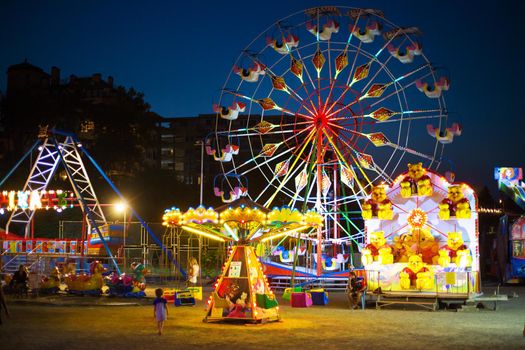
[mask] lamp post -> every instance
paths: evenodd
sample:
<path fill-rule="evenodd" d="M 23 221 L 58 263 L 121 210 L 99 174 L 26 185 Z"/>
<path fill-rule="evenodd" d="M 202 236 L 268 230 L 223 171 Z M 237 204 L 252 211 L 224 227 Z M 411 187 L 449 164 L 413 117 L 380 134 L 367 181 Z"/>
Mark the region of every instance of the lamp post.
<path fill-rule="evenodd" d="M 115 210 L 119 213 L 123 213 L 123 223 L 124 221 L 123 228 L 123 269 L 121 270 L 125 271 L 127 266 L 126 252 L 125 248 L 126 244 L 126 235 L 127 233 L 126 226 L 127 216 L 126 218 L 128 205 L 124 202 L 120 202 L 115 204 Z"/>
<path fill-rule="evenodd" d="M 199 140 L 195 142 L 196 147 L 197 146 L 200 146 L 201 148 L 200 170 L 199 185 L 200 183 L 200 192 L 199 203 L 202 207 L 203 201 L 203 169 L 204 149 L 204 142 L 203 140 Z"/>

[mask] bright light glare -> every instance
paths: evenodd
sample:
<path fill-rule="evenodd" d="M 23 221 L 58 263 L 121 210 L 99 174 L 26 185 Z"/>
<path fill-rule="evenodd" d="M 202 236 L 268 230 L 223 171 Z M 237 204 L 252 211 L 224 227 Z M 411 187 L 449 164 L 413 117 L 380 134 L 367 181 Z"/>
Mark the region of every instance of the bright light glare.
<path fill-rule="evenodd" d="M 119 203 L 114 204 L 115 210 L 120 213 L 124 212 L 127 208 L 127 204 L 123 202 L 119 202 Z"/>

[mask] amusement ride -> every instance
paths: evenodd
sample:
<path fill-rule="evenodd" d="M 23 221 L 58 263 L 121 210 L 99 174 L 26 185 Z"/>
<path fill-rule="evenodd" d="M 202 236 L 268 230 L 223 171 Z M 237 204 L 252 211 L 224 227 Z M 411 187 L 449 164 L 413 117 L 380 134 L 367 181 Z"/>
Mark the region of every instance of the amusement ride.
<path fill-rule="evenodd" d="M 421 33 L 417 27 L 400 27 L 386 19 L 382 11 L 345 7 L 318 7 L 295 13 L 276 22 L 261 33 L 240 53 L 222 88 L 218 101 L 213 107 L 217 114 L 215 131 L 205 138 L 206 152 L 220 163 L 222 171 L 214 179 L 214 191 L 226 204 L 244 196 L 268 208 L 283 205 L 299 208 L 303 211 L 313 208 L 324 216 L 324 225 L 306 240 L 310 258 L 303 261 L 304 274 L 315 276 L 342 271 L 346 262 L 354 264 L 352 250 L 365 244 L 365 234 L 359 217 L 363 203 L 376 184 L 391 184 L 407 163 L 424 162 L 425 168 L 436 169 L 448 164 L 443 156 L 443 147 L 462 132 L 458 123 L 449 123 L 444 94 L 450 87 L 446 72 L 434 66 L 424 52 Z M 294 255 L 294 249 L 292 245 L 290 250 L 284 249 L 284 256 Z M 273 252 L 283 258 L 283 248 Z"/>

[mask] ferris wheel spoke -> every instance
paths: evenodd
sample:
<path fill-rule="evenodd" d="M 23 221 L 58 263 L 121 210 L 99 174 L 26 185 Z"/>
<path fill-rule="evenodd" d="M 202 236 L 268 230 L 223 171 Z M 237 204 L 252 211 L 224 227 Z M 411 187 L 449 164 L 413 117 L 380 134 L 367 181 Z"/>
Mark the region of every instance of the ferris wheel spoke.
<path fill-rule="evenodd" d="M 369 165 L 368 169 L 373 171 L 377 173 L 379 177 L 383 179 L 388 182 L 392 181 L 391 177 L 387 174 L 385 170 L 374 161 Z M 372 181 L 366 176 L 366 174 L 360 165 L 359 159 L 356 159 L 350 152 L 350 156 L 353 160 L 356 165 L 360 170 L 368 182 L 368 185 L 372 185 Z M 340 137 L 341 142 L 347 145 L 351 150 L 353 152 L 358 155 L 362 153 L 361 152 L 350 146 L 348 142 L 345 139 L 345 137 Z M 354 132 L 354 134 L 369 140 L 372 139 L 370 135 L 362 133 Z M 350 129 L 345 131 L 351 131 Z"/>
<path fill-rule="evenodd" d="M 371 56 L 367 63 L 363 66 L 371 67 L 372 63 L 377 62 L 381 67 L 381 69 L 376 73 L 376 77 L 383 67 L 385 67 L 388 62 L 392 56 L 390 56 L 382 65 L 380 61 L 379 63 L 378 57 L 390 43 L 392 40 L 392 38 L 382 46 L 375 54 Z M 357 79 L 354 77 L 350 83 L 350 78 L 352 78 L 352 74 L 350 74 L 346 83 L 349 89 L 352 85 L 358 81 L 363 80 L 361 79 Z M 356 60 L 360 53 L 362 41 L 360 41 L 356 53 L 354 61 L 354 63 L 352 66 L 352 73 L 355 63 L 355 58 Z M 368 87 L 368 83 L 364 88 L 360 89 L 363 91 Z M 375 76 L 370 80 L 370 81 L 374 81 Z"/>
<path fill-rule="evenodd" d="M 363 136 L 361 137 L 367 138 L 367 134 L 362 133 L 355 130 L 350 129 L 345 127 L 342 125 L 337 124 L 329 122 L 328 121 L 328 125 L 336 129 L 342 130 L 353 134 L 359 136 Z"/>
<path fill-rule="evenodd" d="M 264 195 L 273 184 L 273 182 L 278 178 L 274 176 L 268 182 L 268 183 L 262 191 L 261 190 L 259 194 L 254 200 L 254 202 L 258 202 Z"/>
<path fill-rule="evenodd" d="M 316 88 L 315 84 L 313 80 L 302 56 L 300 51 L 298 50 L 296 51 L 298 58 L 298 59 L 302 66 L 304 72 L 305 72 L 312 87 L 314 89 Z M 303 83 L 302 85 L 304 86 L 305 84 Z"/>
<path fill-rule="evenodd" d="M 304 60 L 301 55 L 300 51 L 297 51 L 298 57 L 302 65 L 304 72 L 305 72 L 312 87 L 313 91 L 319 91 L 314 82 L 311 75 L 307 65 L 306 65 Z M 306 84 L 302 84 L 303 90 L 304 88 L 306 95 L 306 99 L 307 97 L 310 103 L 310 104 L 315 111 L 316 108 L 314 103 L 312 100 L 311 94 L 308 90 L 306 86 Z"/>
<path fill-rule="evenodd" d="M 387 95 L 379 99 L 365 108 L 362 110 L 365 111 L 387 100 L 393 96 L 397 96 L 401 92 L 416 83 L 417 79 L 405 85 L 402 85 L 394 91 Z M 384 85 L 383 90 L 386 90 L 390 86 L 398 83 L 402 80 L 428 67 L 428 65 L 423 65 L 414 70 L 403 75 Z M 355 100 L 351 102 L 339 109 L 337 109 L 327 114 L 328 118 L 341 112 L 345 110 L 350 110 L 350 108 L 361 100 L 368 97 L 366 93 L 365 95 L 358 96 Z M 423 76 L 423 78 L 428 76 L 432 73 L 428 73 Z M 363 90 L 366 90 L 366 86 Z"/>
<path fill-rule="evenodd" d="M 378 59 L 379 56 L 388 46 L 396 37 L 398 35 L 393 35 L 389 40 L 385 42 L 383 46 L 373 55 L 374 59 Z M 406 40 L 406 39 L 405 37 L 403 40 L 403 44 Z M 391 55 L 390 57 L 392 57 Z"/>
<path fill-rule="evenodd" d="M 239 173 L 242 176 L 246 175 L 255 170 L 260 168 L 262 166 L 272 162 L 286 155 L 294 150 L 294 148 L 289 148 L 287 149 L 274 155 L 270 158 L 266 159 L 266 160 L 259 163 L 255 162 L 260 158 L 261 158 L 265 157 L 259 154 L 241 164 L 238 165 L 235 172 L 232 169 L 232 173 L 238 173 L 241 170 L 252 163 L 256 163 L 256 165 L 251 168 L 250 168 Z"/>
<path fill-rule="evenodd" d="M 251 128 L 233 129 L 227 132 L 220 132 L 216 135 L 227 137 L 231 139 L 258 136 L 278 135 L 292 133 L 297 133 L 298 131 L 294 129 L 298 126 L 311 126 L 311 121 L 303 121 L 299 122 L 284 124 L 279 124 L 280 130 L 276 130 L 277 126 L 272 124 L 272 130 L 261 133 L 256 125 Z M 287 128 L 293 128 L 291 129 L 285 129 Z"/>
<path fill-rule="evenodd" d="M 323 129 L 323 132 L 331 145 L 333 150 L 337 155 L 339 160 L 353 173 L 354 179 L 357 184 L 362 191 L 365 191 L 365 189 L 357 178 L 356 174 L 351 166 L 347 162 L 343 154 L 332 139 L 332 136 L 328 133 L 326 129 Z M 358 162 L 350 152 L 349 154 L 353 161 L 360 170 L 364 178 L 371 184 L 370 180 L 366 174 L 360 167 Z M 345 142 L 347 147 L 355 152 L 355 151 L 349 144 Z"/>
<path fill-rule="evenodd" d="M 315 135 L 314 129 L 312 129 L 307 137 L 304 141 L 302 146 L 299 152 L 296 156 L 296 158 L 290 167 L 288 172 L 285 176 L 285 177 L 280 183 L 277 189 L 274 194 L 270 197 L 264 205 L 266 207 L 268 207 L 273 201 L 278 193 L 283 187 L 286 183 L 290 177 L 290 174 L 299 160 L 301 159 L 301 155 L 302 155 L 307 146 Z"/>
<path fill-rule="evenodd" d="M 289 203 L 289 206 L 294 207 L 296 203 L 296 202 L 300 197 L 300 193 L 302 192 L 303 188 L 298 188 L 297 183 L 296 185 L 296 189 L 294 192 L 294 194 Z M 313 162 L 305 161 L 304 165 L 303 170 L 306 174 L 311 174 L 314 164 Z M 306 194 L 305 198 L 309 197 L 310 192 L 308 190 L 310 183 L 308 175 L 306 175 L 307 177 L 307 182 L 304 186 L 305 189 L 306 187 Z M 307 170 L 309 165 L 311 169 Z M 312 154 L 312 150 L 310 150 L 310 154 Z"/>
<path fill-rule="evenodd" d="M 251 171 L 252 171 L 261 167 L 261 165 L 265 165 L 270 163 L 274 161 L 284 155 L 298 148 L 300 145 L 298 146 L 289 147 L 289 148 L 282 152 L 267 158 L 268 158 L 266 161 L 259 163 L 254 167 L 242 173 L 241 175 L 245 175 Z M 303 129 L 299 132 L 293 133 L 295 134 L 279 143 L 278 145 L 282 145 L 282 144 L 287 142 L 294 138 L 295 138 L 308 131 L 312 132 L 311 127 Z M 251 159 L 244 163 L 247 164 L 251 162 L 255 162 L 256 159 L 263 157 L 266 157 L 261 153 L 256 155 Z"/>
<path fill-rule="evenodd" d="M 386 167 L 382 167 L 376 163 L 374 161 L 374 170 L 378 175 L 381 178 L 386 182 L 388 183 L 392 183 L 393 181 L 393 179 L 387 174 Z"/>
<path fill-rule="evenodd" d="M 347 66 L 348 62 L 348 49 L 350 45 L 351 39 L 353 38 L 353 34 L 361 17 L 361 12 L 360 10 L 359 14 L 355 20 L 351 30 L 350 30 L 346 44 L 343 51 L 341 55 L 343 62 L 344 60 L 343 67 L 340 68 L 336 66 L 336 72 L 333 80 L 337 80 L 337 78 L 340 72 Z M 354 56 L 354 60 L 350 72 L 352 72 L 358 55 L 357 54 Z M 348 85 L 351 74 L 349 74 L 349 77 L 347 81 L 346 85 Z"/>
<path fill-rule="evenodd" d="M 332 70 L 331 53 L 331 42 L 329 39 L 327 43 L 328 57 L 328 75 L 330 78 L 330 82 L 332 79 Z"/>
<path fill-rule="evenodd" d="M 314 186 L 315 182 L 311 181 L 314 167 L 316 166 L 316 162 L 314 157 L 315 153 L 315 144 L 313 141 L 310 146 L 310 149 L 307 157 L 305 157 L 304 165 L 304 169 L 307 183 L 303 187 L 306 188 L 307 196 L 306 194 L 305 198 L 309 198 L 311 196 L 311 192 Z M 297 188 L 297 182 L 296 185 L 296 190 L 293 198 L 292 199 L 293 203 L 298 197 L 303 188 Z"/>
<path fill-rule="evenodd" d="M 351 119 L 365 118 L 366 117 L 374 119 L 374 123 L 379 123 L 397 122 L 401 121 L 421 119 L 432 118 L 437 117 L 435 115 L 431 115 L 416 117 L 402 117 L 402 119 L 391 119 L 392 116 L 399 115 L 405 116 L 420 113 L 438 113 L 442 111 L 439 109 L 431 109 L 427 110 L 419 110 L 399 111 L 401 112 L 386 110 L 382 115 L 376 111 L 370 113 L 358 115 L 354 115 L 350 117 L 346 116 L 338 118 L 331 118 L 330 120 L 331 122 Z M 369 109 L 368 107 L 363 110 Z"/>
<path fill-rule="evenodd" d="M 266 177 L 268 184 L 260 193 L 255 199 L 254 201 L 257 202 L 268 193 L 271 188 L 278 188 L 275 184 L 275 180 L 279 179 L 278 178 L 277 176 L 273 176 L 270 178 Z M 293 195 L 293 191 L 292 191 L 286 187 L 282 187 L 281 191 L 290 197 Z M 287 159 L 290 161 L 291 157 Z"/>
<path fill-rule="evenodd" d="M 394 95 L 398 94 L 413 85 L 417 82 L 417 79 L 412 81 L 405 85 L 399 84 L 400 87 L 391 93 L 385 96 L 371 104 L 370 103 L 370 107 L 372 107 L 380 103 L 381 103 Z M 428 65 L 424 65 L 420 67 L 397 78 L 394 81 L 387 84 L 389 86 L 393 84 L 397 84 L 404 79 L 428 67 Z M 433 73 L 429 72 L 418 79 L 420 79 L 422 79 L 427 77 L 431 75 Z"/>
<path fill-rule="evenodd" d="M 278 193 L 283 192 L 287 192 L 291 194 L 289 195 L 294 195 L 294 191 L 293 191 L 286 187 L 287 182 L 293 178 L 298 172 L 302 168 L 298 167 L 294 169 L 290 168 L 287 173 L 288 176 L 287 176 L 282 180 L 278 186 L 272 185 L 275 189 L 273 193 L 270 198 L 276 196 Z M 288 161 L 292 160 L 292 159 L 294 155 L 293 154 L 286 160 Z M 274 179 L 272 179 L 272 182 L 279 177 L 275 176 L 274 176 Z M 268 185 L 263 192 L 265 192 L 269 189 Z M 260 199 L 264 193 L 260 193 L 262 194 L 257 198 Z M 282 186 L 280 185 L 283 184 Z"/>
<path fill-rule="evenodd" d="M 346 82 L 345 85 L 349 90 L 352 85 L 353 85 L 353 82 L 350 82 L 350 80 L 355 74 L 354 69 L 356 69 L 357 58 L 359 57 L 361 53 L 362 41 L 359 41 L 359 43 L 356 48 L 356 52 L 355 53 L 353 62 Z"/>
<path fill-rule="evenodd" d="M 260 105 L 264 110 L 269 110 L 274 109 L 282 112 L 291 116 L 298 116 L 302 117 L 306 119 L 312 119 L 312 117 L 307 115 L 296 112 L 295 113 L 279 106 L 273 100 L 269 99 L 257 99 L 232 91 L 228 90 L 224 90 L 225 92 L 230 94 Z"/>
<path fill-rule="evenodd" d="M 355 65 L 357 61 L 357 57 L 360 55 L 362 42 L 360 41 L 356 51 L 350 72 L 347 80 L 345 85 L 345 89 L 344 89 L 336 100 L 332 103 L 328 109 L 327 111 L 325 108 L 325 114 L 329 115 L 331 111 L 346 95 L 351 89 L 353 82 L 351 84 L 350 81 L 351 77 L 354 75 L 354 71 Z M 355 100 L 353 101 L 357 101 L 358 95 Z"/>
<path fill-rule="evenodd" d="M 353 197 L 354 200 L 358 205 L 361 210 L 361 199 L 365 198 L 366 194 L 366 193 L 362 188 L 361 191 L 356 191 L 354 187 L 355 186 L 349 186 L 350 190 L 351 191 L 353 195 L 349 197 L 347 197 L 348 199 L 340 201 L 342 205 L 346 205 L 354 202 L 350 200 L 349 199 Z M 355 173 L 352 168 L 349 168 L 346 164 L 345 166 L 350 169 L 355 179 Z M 342 165 L 344 164 L 340 161 L 338 162 Z M 361 188 L 360 186 L 357 187 Z"/>
<path fill-rule="evenodd" d="M 391 119 L 379 121 L 377 121 L 377 124 L 394 123 L 398 123 L 406 121 L 425 120 L 440 119 L 444 117 L 444 115 L 442 114 L 436 114 L 434 115 L 427 115 L 408 117 L 404 117 L 396 119 Z M 402 115 L 406 114 L 410 114 L 413 112 L 411 111 L 406 111 L 408 112 L 398 113 Z M 442 112 L 439 110 L 435 110 L 435 112 Z M 432 112 L 434 110 L 427 110 L 429 111 L 428 112 Z M 427 111 L 423 111 L 423 112 L 427 112 Z"/>
<path fill-rule="evenodd" d="M 368 81 L 361 90 L 361 91 L 365 91 L 368 90 L 371 85 L 375 80 L 379 74 L 383 71 L 387 64 L 390 60 L 393 57 L 391 56 L 383 63 L 379 63 L 379 68 L 374 74 Z M 375 58 L 369 62 L 370 66 L 373 61 L 377 61 Z M 393 82 L 391 82 L 387 84 L 386 83 L 387 87 L 393 84 Z M 366 93 L 365 95 L 362 96 L 366 96 Z"/>
<path fill-rule="evenodd" d="M 356 239 L 339 221 L 334 213 L 327 212 L 327 216 L 340 228 L 342 232 L 344 232 L 347 237 L 354 242 L 354 243 L 359 244 L 359 243 Z M 340 212 L 342 213 L 336 213 L 342 215 L 345 219 L 346 220 L 350 222 L 355 229 L 359 232 L 361 229 L 356 226 L 353 222 L 346 214 L 345 212 Z"/>
<path fill-rule="evenodd" d="M 311 100 L 309 97 L 309 93 L 304 83 L 302 76 L 302 71 L 305 71 L 307 74 L 310 82 L 315 90 L 315 86 L 305 65 L 299 50 L 296 50 L 299 59 L 298 61 L 301 66 L 301 75 L 296 75 L 298 74 L 291 72 L 301 81 L 301 85 L 304 89 L 306 93 L 306 97 Z M 293 89 L 289 88 L 286 91 L 289 95 L 298 99 L 302 102 L 305 100 Z M 296 60 L 297 61 L 293 55 L 292 51 L 288 48 L 288 55 L 292 61 Z M 311 114 L 313 114 L 312 111 L 307 108 L 303 102 L 302 106 Z M 282 28 L 278 25 L 279 30 L 284 38 L 284 33 L 282 32 Z M 310 104 L 313 109 L 315 109 L 315 105 L 310 100 Z M 285 74 L 292 71 L 291 67 Z"/>
<path fill-rule="evenodd" d="M 386 146 L 415 155 L 432 161 L 433 157 L 432 156 L 413 150 L 413 149 L 396 144 L 387 139 L 380 141 L 380 143 L 376 143 L 372 141 L 372 144 L 377 147 Z M 348 129 L 342 126 L 338 125 L 330 125 L 335 128 L 346 131 L 370 140 L 372 139 L 372 135 L 358 132 L 354 130 Z"/>
<path fill-rule="evenodd" d="M 369 68 L 374 61 L 379 63 L 381 67 L 369 81 L 360 91 L 365 91 L 374 80 L 377 76 L 384 68 L 392 57 L 391 55 L 382 65 L 378 60 L 378 57 L 380 54 L 388 45 L 393 39 L 392 37 L 388 42 L 383 45 L 376 53 L 376 54 L 371 57 L 367 64 L 366 64 Z M 350 83 L 350 78 L 353 76 L 350 73 L 346 84 L 347 86 L 337 101 L 334 102 L 326 113 L 329 114 L 330 112 L 344 96 L 349 91 L 351 87 L 358 80 L 354 79 Z M 352 67 L 351 73 L 352 73 L 356 62 L 356 60 L 360 53 L 361 47 L 362 42 L 359 42 L 358 48 L 354 57 L 354 61 Z M 355 100 L 353 101 L 352 105 L 358 102 L 364 95 L 361 94 L 361 96 L 357 96 Z M 349 107 L 348 105 L 344 107 Z"/>
<path fill-rule="evenodd" d="M 235 173 L 243 167 L 253 162 L 256 162 L 257 159 L 265 157 L 269 158 L 263 162 L 259 163 L 250 169 L 242 171 L 241 175 L 245 175 L 254 170 L 259 168 L 261 165 L 265 165 L 269 163 L 274 161 L 284 155 L 292 151 L 298 147 L 296 146 L 294 147 L 290 147 L 284 151 L 277 154 L 270 156 L 272 157 L 267 157 L 262 153 L 255 155 L 252 154 L 253 157 L 242 164 L 236 167 Z M 277 144 L 276 148 L 292 139 L 297 137 L 311 129 L 311 127 L 302 130 L 298 132 L 293 133 L 293 135 L 287 138 L 283 141 Z"/>

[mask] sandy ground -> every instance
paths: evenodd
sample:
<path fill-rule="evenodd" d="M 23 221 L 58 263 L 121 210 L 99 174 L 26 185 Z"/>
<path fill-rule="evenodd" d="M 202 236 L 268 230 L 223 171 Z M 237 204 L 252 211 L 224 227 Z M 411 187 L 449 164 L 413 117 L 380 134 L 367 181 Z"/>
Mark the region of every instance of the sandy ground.
<path fill-rule="evenodd" d="M 74 297 L 65 295 L 56 297 L 44 297 L 22 300 L 8 299 L 11 315 L 0 327 L 0 349 L 179 349 L 201 348 L 212 349 L 413 349 L 525 349 L 525 339 L 523 332 L 525 321 L 525 286 L 504 288 L 499 291 L 512 297 L 508 301 L 500 304 L 497 312 L 486 309 L 472 309 L 468 311 L 442 310 L 434 312 L 418 309 L 405 310 L 401 307 L 379 310 L 372 307 L 365 310 L 348 310 L 345 294 L 331 293 L 329 305 L 300 309 L 281 303 L 282 322 L 254 325 L 203 323 L 204 306 L 202 302 L 192 307 L 176 307 L 170 305 L 169 316 L 163 336 L 157 336 L 150 299 L 134 300 L 103 297 Z M 493 292 L 486 289 L 486 294 Z"/>

